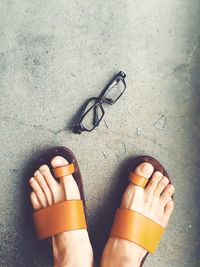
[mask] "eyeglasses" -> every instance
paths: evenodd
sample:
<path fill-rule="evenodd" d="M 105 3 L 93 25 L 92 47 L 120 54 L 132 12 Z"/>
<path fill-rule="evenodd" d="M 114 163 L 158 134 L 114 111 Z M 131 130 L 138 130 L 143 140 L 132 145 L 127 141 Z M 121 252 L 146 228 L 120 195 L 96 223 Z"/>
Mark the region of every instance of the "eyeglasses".
<path fill-rule="evenodd" d="M 98 127 L 105 113 L 103 106 L 104 103 L 111 105 L 112 105 L 117 102 L 117 100 L 121 97 L 124 92 L 126 88 L 126 84 L 125 79 L 126 75 L 124 72 L 120 71 L 106 86 L 98 97 L 93 97 L 87 100 L 83 107 L 82 108 L 78 119 L 73 129 L 73 132 L 79 134 L 84 131 L 90 132 L 96 128 L 97 127 Z"/>

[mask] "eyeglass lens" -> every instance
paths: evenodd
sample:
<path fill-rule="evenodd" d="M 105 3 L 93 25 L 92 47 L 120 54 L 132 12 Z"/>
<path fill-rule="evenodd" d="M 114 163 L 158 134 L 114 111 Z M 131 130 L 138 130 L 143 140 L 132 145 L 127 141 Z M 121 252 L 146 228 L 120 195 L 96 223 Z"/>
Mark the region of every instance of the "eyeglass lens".
<path fill-rule="evenodd" d="M 82 126 L 83 127 L 90 131 L 91 130 L 98 125 L 103 116 L 103 112 L 102 107 L 93 100 L 91 100 L 88 104 L 85 111 L 85 114 L 81 122 Z"/>
<path fill-rule="evenodd" d="M 124 82 L 120 79 L 116 79 L 111 85 L 108 89 L 108 90 L 105 95 L 104 98 L 108 98 L 106 99 L 113 101 L 111 102 L 115 102 L 121 95 L 124 91 L 125 90 L 125 86 Z"/>

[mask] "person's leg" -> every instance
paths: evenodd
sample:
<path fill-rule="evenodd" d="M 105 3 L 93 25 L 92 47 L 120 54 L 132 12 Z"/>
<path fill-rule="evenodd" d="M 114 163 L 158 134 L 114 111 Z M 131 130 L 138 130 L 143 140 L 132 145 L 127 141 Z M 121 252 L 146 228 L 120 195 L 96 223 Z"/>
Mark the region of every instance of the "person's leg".
<path fill-rule="evenodd" d="M 50 206 L 56 203 L 61 202 L 65 200 L 69 200 L 80 199 L 80 193 L 77 185 L 72 175 L 64 176 L 61 181 L 55 180 L 50 171 L 49 167 L 46 165 L 42 165 L 39 169 L 35 171 L 34 176 L 30 180 L 30 185 L 33 190 L 30 196 L 32 205 L 34 210 L 36 210 Z M 53 251 L 54 259 L 54 267 L 75 267 L 89 267 L 93 266 L 93 253 L 88 234 L 87 230 L 77 230 L 65 232 L 61 234 L 57 235 L 52 238 Z M 60 167 L 69 163 L 62 157 L 57 156 L 53 158 L 51 163 L 53 168 Z"/>
<path fill-rule="evenodd" d="M 146 178 L 150 178 L 152 175 L 152 178 L 148 185 L 144 188 L 135 185 L 130 183 L 125 192 L 121 204 L 121 208 L 133 210 L 138 212 L 151 219 L 159 224 L 165 228 L 169 220 L 171 214 L 174 208 L 174 203 L 172 199 L 172 195 L 174 194 L 174 189 L 173 185 L 169 184 L 168 178 L 163 176 L 161 172 L 154 172 L 154 169 L 152 165 L 148 163 L 142 163 L 137 167 L 135 171 L 137 174 Z M 136 267 L 140 266 L 142 259 L 146 255 L 147 251 L 143 248 L 129 241 L 116 238 L 110 237 L 105 247 L 102 258 L 101 263 L 101 267 Z"/>

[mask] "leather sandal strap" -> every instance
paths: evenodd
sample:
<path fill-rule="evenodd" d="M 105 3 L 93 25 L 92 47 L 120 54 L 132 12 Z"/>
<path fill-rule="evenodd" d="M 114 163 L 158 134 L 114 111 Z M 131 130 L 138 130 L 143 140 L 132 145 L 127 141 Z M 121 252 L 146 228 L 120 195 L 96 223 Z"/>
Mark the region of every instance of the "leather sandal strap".
<path fill-rule="evenodd" d="M 61 202 L 40 210 L 34 212 L 33 215 L 34 222 L 38 239 L 41 240 L 63 232 L 68 231 L 80 229 L 87 229 L 86 221 L 85 216 L 83 204 L 82 200 L 66 200 L 68 201 Z"/>
<path fill-rule="evenodd" d="M 53 171 L 55 177 L 58 178 L 69 175 L 74 173 L 75 169 L 74 165 L 72 162 L 71 164 L 60 167 L 54 168 Z"/>
<path fill-rule="evenodd" d="M 146 178 L 139 175 L 134 172 L 132 172 L 130 173 L 128 178 L 130 182 L 134 184 L 143 188 L 145 187 L 149 180 L 149 179 Z"/>
<path fill-rule="evenodd" d="M 154 253 L 159 242 L 164 232 L 164 228 L 152 220 L 146 217 L 141 214 L 131 210 L 125 209 L 117 209 L 115 217 L 110 236 L 117 238 L 124 239 L 133 242 L 149 251 L 149 252 Z"/>

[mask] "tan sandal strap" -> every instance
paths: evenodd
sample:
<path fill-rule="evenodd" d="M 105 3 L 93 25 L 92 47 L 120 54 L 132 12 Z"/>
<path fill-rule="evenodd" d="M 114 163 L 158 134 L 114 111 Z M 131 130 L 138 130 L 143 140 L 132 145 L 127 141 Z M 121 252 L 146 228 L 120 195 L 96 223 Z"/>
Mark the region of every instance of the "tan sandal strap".
<path fill-rule="evenodd" d="M 164 232 L 164 228 L 152 220 L 146 217 L 141 214 L 131 210 L 125 209 L 117 209 L 115 217 L 110 236 L 117 238 L 128 240 L 135 243 L 140 246 L 144 248 L 148 251 L 152 253 L 154 253 L 159 242 Z"/>
<path fill-rule="evenodd" d="M 74 165 L 72 162 L 71 164 L 60 167 L 54 168 L 53 171 L 55 177 L 58 178 L 69 175 L 74 173 L 75 167 L 74 169 Z"/>
<path fill-rule="evenodd" d="M 134 184 L 143 188 L 145 187 L 149 180 L 149 179 L 146 178 L 139 175 L 134 172 L 132 172 L 130 173 L 128 178 L 130 182 Z"/>
<path fill-rule="evenodd" d="M 82 200 L 66 200 L 68 201 L 61 202 L 40 210 L 34 212 L 33 215 L 34 222 L 38 239 L 41 240 L 63 232 L 68 231 L 80 229 L 85 229 L 87 228 L 84 210 L 83 204 Z"/>

